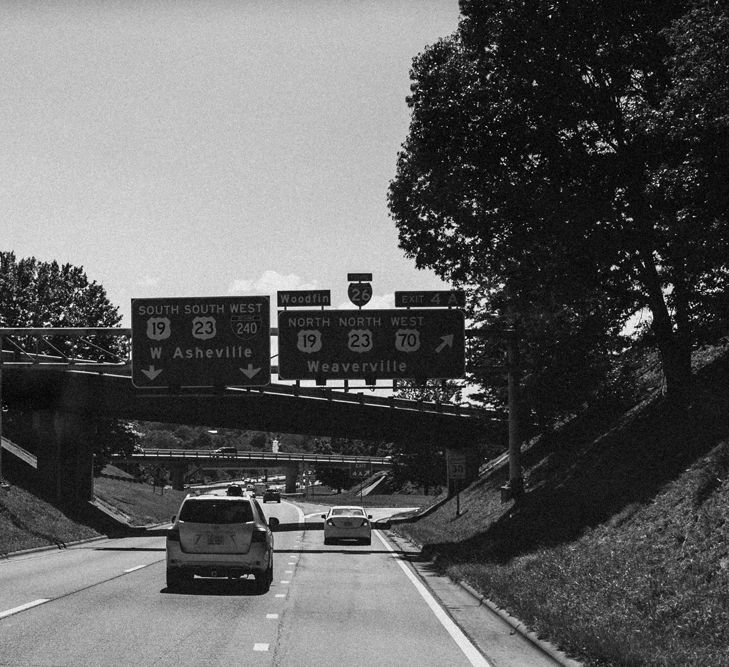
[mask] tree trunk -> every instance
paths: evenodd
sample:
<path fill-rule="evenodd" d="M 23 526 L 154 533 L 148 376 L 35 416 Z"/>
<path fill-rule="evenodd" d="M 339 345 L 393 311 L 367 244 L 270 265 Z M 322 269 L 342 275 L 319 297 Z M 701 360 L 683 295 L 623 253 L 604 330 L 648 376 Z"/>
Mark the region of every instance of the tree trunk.
<path fill-rule="evenodd" d="M 688 320 L 684 311 L 685 305 L 683 298 L 678 300 L 676 317 L 677 325 L 675 329 L 661 286 L 659 276 L 652 258 L 643 256 L 643 272 L 649 305 L 653 319 L 652 328 L 661 356 L 663 372 L 666 384 L 667 398 L 678 406 L 685 406 L 690 397 L 692 381 L 691 364 L 691 344 L 688 330 Z M 683 290 L 683 286 L 674 286 L 678 290 Z"/>

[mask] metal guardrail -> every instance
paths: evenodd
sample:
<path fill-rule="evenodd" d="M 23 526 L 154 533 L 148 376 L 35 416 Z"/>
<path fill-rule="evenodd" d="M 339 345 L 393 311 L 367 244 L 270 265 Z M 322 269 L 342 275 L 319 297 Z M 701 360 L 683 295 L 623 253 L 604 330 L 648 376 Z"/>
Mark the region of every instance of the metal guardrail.
<path fill-rule="evenodd" d="M 387 457 L 373 457 L 337 454 L 327 454 L 304 452 L 297 453 L 287 452 L 240 451 L 236 454 L 218 453 L 212 450 L 161 449 L 146 449 L 142 452 L 136 452 L 131 455 L 132 460 L 157 459 L 161 458 L 168 459 L 177 458 L 197 460 L 203 459 L 208 460 L 224 461 L 228 460 L 235 461 L 261 460 L 279 462 L 341 463 L 364 464 L 370 464 L 384 466 L 392 466 L 392 461 Z M 130 458 L 123 455 L 113 455 L 113 458 Z"/>
<path fill-rule="evenodd" d="M 11 453 L 24 462 L 32 467 L 37 469 L 37 457 L 19 445 L 4 437 L 0 438 L 0 444 L 2 448 Z"/>

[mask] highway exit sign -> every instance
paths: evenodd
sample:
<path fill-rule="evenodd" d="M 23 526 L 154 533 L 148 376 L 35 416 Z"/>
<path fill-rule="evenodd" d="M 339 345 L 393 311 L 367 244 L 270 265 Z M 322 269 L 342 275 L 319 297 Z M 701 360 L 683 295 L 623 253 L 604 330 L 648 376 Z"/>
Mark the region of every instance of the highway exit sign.
<path fill-rule="evenodd" d="M 395 291 L 395 307 L 409 307 L 432 308 L 454 307 L 461 308 L 465 308 L 465 292 L 461 290 L 437 290 L 433 291 Z"/>
<path fill-rule="evenodd" d="M 465 362 L 465 329 L 463 312 L 457 310 L 405 310 L 338 310 L 278 311 L 279 348 L 279 376 L 286 380 L 307 379 L 327 380 L 334 379 L 456 378 L 464 376 Z"/>
<path fill-rule="evenodd" d="M 236 297 L 202 297 L 150 299 L 132 299 L 132 383 L 138 388 L 167 387 L 261 386 L 270 384 L 270 300 L 268 296 L 240 296 Z"/>

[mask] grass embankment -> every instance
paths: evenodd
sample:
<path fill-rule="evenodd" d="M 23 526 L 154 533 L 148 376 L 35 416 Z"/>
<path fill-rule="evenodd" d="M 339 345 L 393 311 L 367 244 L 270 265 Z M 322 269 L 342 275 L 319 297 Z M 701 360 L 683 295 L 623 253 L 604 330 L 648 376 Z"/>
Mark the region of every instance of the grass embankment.
<path fill-rule="evenodd" d="M 0 556 L 16 551 L 52 545 L 62 545 L 99 536 L 100 534 L 91 527 L 78 523 L 77 518 L 68 515 L 56 507 L 42 500 L 32 493 L 20 487 L 12 485 L 0 491 Z"/>
<path fill-rule="evenodd" d="M 166 489 L 162 492 L 149 485 L 100 477 L 95 479 L 95 493 L 97 498 L 115 510 L 115 516 L 124 523 L 115 526 L 113 521 L 106 520 L 99 514 L 94 514 L 89 507 L 59 508 L 20 486 L 12 485 L 0 492 L 0 555 L 33 548 L 54 545 L 62 546 L 78 541 L 102 536 L 108 533 L 116 535 L 123 531 L 125 524 L 131 527 L 167 522 L 177 511 L 181 501 L 187 493 Z"/>
<path fill-rule="evenodd" d="M 136 483 L 104 477 L 95 478 L 94 487 L 96 497 L 120 511 L 125 516 L 128 523 L 133 526 L 140 526 L 168 522 L 177 512 L 182 501 L 189 491 L 178 491 L 167 488 L 163 490 L 159 487 L 153 487 L 147 484 Z"/>
<path fill-rule="evenodd" d="M 701 391 L 687 415 L 674 412 L 659 395 L 595 433 L 596 418 L 577 420 L 547 440 L 535 443 L 524 455 L 526 493 L 518 503 L 501 504 L 499 487 L 507 480 L 503 469 L 473 484 L 461 496 L 461 515 L 457 517 L 455 498 L 418 523 L 397 527 L 439 556 L 438 562 L 453 578 L 465 580 L 494 602 L 590 665 L 729 665 L 729 427 L 727 423 L 729 363 L 725 357 L 708 366 L 700 376 Z"/>
<path fill-rule="evenodd" d="M 444 495 L 401 494 L 367 495 L 361 496 L 344 492 L 340 494 L 326 494 L 314 493 L 298 497 L 303 502 L 309 502 L 327 506 L 348 505 L 371 507 L 414 508 L 425 509 L 444 497 Z"/>

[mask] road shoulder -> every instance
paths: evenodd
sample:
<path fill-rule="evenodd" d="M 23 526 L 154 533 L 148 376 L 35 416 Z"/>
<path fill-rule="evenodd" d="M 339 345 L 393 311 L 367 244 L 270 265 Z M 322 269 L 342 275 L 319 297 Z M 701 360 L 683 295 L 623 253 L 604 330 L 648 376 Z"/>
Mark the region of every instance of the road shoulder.
<path fill-rule="evenodd" d="M 382 533 L 398 552 L 405 554 L 411 566 L 439 603 L 474 644 L 493 665 L 500 667 L 545 667 L 559 665 L 566 667 L 581 667 L 581 663 L 570 658 L 553 645 L 540 639 L 517 619 L 508 615 L 462 582 L 455 582 L 445 575 L 441 574 L 431 561 L 422 559 L 420 547 L 389 530 Z"/>

